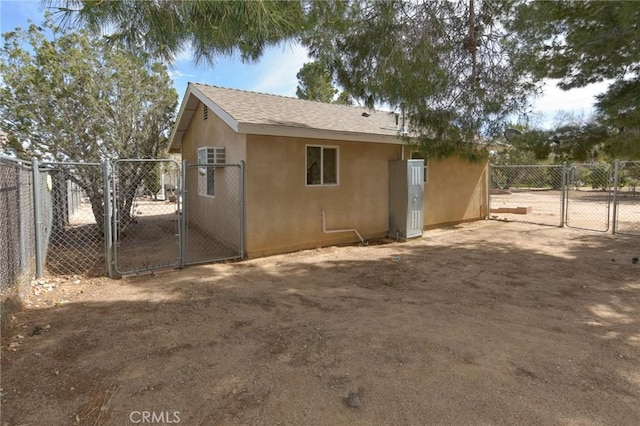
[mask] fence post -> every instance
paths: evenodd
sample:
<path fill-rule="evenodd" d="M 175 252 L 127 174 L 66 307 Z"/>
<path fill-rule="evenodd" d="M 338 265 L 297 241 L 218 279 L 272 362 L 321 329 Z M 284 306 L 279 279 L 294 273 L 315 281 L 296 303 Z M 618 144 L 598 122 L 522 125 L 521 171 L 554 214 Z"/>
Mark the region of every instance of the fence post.
<path fill-rule="evenodd" d="M 485 189 L 486 191 L 486 203 L 485 220 L 488 220 L 490 217 L 491 195 L 491 181 L 492 167 L 491 163 L 488 163 L 487 170 Z"/>
<path fill-rule="evenodd" d="M 245 201 L 244 164 L 244 160 L 241 160 L 240 165 L 240 189 L 239 187 L 240 195 L 239 199 L 240 201 L 240 252 L 241 258 L 245 257 Z"/>
<path fill-rule="evenodd" d="M 617 220 L 617 208 L 618 200 L 619 180 L 620 176 L 619 175 L 619 166 L 620 162 L 616 159 L 614 163 L 614 190 L 613 201 L 612 224 L 612 234 L 616 234 Z"/>
<path fill-rule="evenodd" d="M 41 202 L 39 166 L 38 159 L 36 158 L 32 158 L 32 176 L 33 184 L 32 184 L 34 208 L 34 227 L 35 249 L 36 271 L 36 278 L 43 278 L 43 265 L 42 240 L 42 224 L 40 204 Z"/>
<path fill-rule="evenodd" d="M 567 173 L 567 163 L 563 162 L 562 168 L 561 187 L 561 208 L 560 227 L 564 227 L 566 221 L 566 217 L 565 217 L 567 213 L 566 209 L 566 205 L 568 196 L 568 192 L 567 177 L 566 179 Z"/>
<path fill-rule="evenodd" d="M 186 264 L 186 248 L 188 235 L 187 234 L 187 226 L 188 202 L 187 198 L 188 194 L 187 181 L 187 161 L 183 159 L 181 174 L 181 190 L 177 199 L 179 216 L 178 216 L 180 233 L 179 237 L 180 241 L 180 268 L 184 268 Z"/>
<path fill-rule="evenodd" d="M 109 184 L 109 163 L 106 159 L 102 164 L 103 172 L 104 220 L 105 255 L 106 262 L 107 274 L 110 278 L 113 278 L 113 254 L 112 250 L 113 246 L 112 229 L 111 191 L 111 188 Z"/>

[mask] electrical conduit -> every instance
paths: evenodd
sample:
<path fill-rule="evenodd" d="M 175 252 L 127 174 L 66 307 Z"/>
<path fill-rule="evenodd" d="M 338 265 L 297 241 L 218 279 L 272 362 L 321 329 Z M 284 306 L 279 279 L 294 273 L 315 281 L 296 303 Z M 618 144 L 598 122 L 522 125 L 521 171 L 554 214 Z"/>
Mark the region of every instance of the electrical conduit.
<path fill-rule="evenodd" d="M 355 228 L 351 229 L 345 229 L 327 230 L 326 227 L 325 212 L 326 211 L 322 210 L 322 218 L 323 232 L 328 234 L 333 233 L 354 232 L 358 237 L 362 243 L 364 245 L 368 245 L 367 244 L 360 234 Z"/>

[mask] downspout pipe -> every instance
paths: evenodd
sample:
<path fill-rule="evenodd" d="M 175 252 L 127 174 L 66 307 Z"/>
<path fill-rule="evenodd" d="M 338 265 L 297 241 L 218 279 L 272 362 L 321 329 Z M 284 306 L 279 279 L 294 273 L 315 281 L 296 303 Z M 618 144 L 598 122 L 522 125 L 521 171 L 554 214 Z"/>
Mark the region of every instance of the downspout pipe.
<path fill-rule="evenodd" d="M 322 218 L 323 232 L 328 234 L 333 233 L 354 232 L 358 237 L 362 243 L 362 244 L 366 246 L 367 242 L 363 239 L 359 232 L 354 228 L 350 229 L 345 229 L 327 230 L 326 227 L 325 211 L 323 209 L 322 211 Z"/>

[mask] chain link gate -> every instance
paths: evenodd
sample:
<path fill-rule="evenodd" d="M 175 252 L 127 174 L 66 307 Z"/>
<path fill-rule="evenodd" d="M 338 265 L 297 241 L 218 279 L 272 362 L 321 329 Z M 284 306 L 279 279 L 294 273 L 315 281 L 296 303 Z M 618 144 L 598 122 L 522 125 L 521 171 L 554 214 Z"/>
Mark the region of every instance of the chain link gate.
<path fill-rule="evenodd" d="M 543 165 L 520 165 L 490 166 L 490 180 L 489 201 L 491 218 L 503 218 L 514 221 L 557 226 L 563 226 L 604 232 L 610 229 L 613 178 L 611 165 L 604 163 L 583 164 Z"/>
<path fill-rule="evenodd" d="M 184 197 L 183 204 L 183 266 L 187 265 L 242 258 L 244 254 L 244 199 L 243 164 L 189 164 L 185 162 L 183 166 Z"/>
<path fill-rule="evenodd" d="M 564 223 L 565 191 L 565 176 L 562 165 L 490 165 L 489 194 L 490 218 L 504 217 L 510 220 L 545 225 L 560 226 Z"/>
<path fill-rule="evenodd" d="M 113 243 L 113 263 L 116 273 L 127 275 L 164 268 L 175 268 L 181 265 L 180 222 L 180 199 L 179 164 L 173 160 L 131 159 L 123 159 L 114 161 L 111 177 L 111 203 L 112 226 L 110 238 Z M 172 180 L 171 184 L 163 183 Z"/>
<path fill-rule="evenodd" d="M 613 217 L 614 222 L 613 231 L 615 233 L 640 236 L 640 161 L 616 161 L 615 166 L 614 210 Z"/>
<path fill-rule="evenodd" d="M 567 202 L 565 224 L 570 227 L 605 232 L 609 230 L 610 220 L 610 209 L 612 197 L 612 168 L 610 164 L 604 163 L 590 163 L 588 164 L 571 164 L 566 167 L 566 198 Z"/>

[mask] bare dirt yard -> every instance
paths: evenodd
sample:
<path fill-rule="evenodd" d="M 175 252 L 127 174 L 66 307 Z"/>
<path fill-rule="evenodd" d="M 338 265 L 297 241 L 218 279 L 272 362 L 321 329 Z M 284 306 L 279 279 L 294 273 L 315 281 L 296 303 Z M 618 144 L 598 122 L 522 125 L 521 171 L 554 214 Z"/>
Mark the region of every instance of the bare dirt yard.
<path fill-rule="evenodd" d="M 363 247 L 332 247 L 234 263 L 199 266 L 160 275 L 114 280 L 103 278 L 51 277 L 33 286 L 26 309 L 15 316 L 12 329 L 2 338 L 1 383 L 2 425 L 157 424 L 211 425 L 216 424 L 567 424 L 637 425 L 640 421 L 640 263 L 632 260 L 640 255 L 640 238 L 508 222 L 484 221 L 429 231 L 420 240 Z"/>

